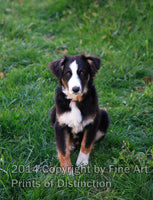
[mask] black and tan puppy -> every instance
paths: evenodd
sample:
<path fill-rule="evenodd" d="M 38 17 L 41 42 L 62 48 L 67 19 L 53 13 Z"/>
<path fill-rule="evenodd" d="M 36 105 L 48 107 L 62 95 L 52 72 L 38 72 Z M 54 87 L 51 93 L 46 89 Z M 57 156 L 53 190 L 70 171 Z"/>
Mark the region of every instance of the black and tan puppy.
<path fill-rule="evenodd" d="M 72 166 L 70 158 L 70 152 L 75 149 L 76 144 L 80 143 L 81 145 L 80 152 L 77 159 L 76 165 L 87 165 L 89 161 L 89 156 L 95 142 L 102 138 L 106 134 L 109 124 L 109 118 L 107 112 L 103 110 L 99 109 L 97 93 L 93 81 L 93 79 L 98 70 L 99 70 L 101 61 L 98 57 L 91 55 L 80 54 L 82 55 L 66 56 L 60 59 L 49 64 L 49 67 L 52 73 L 56 76 L 61 86 L 57 87 L 55 99 L 55 106 L 51 113 L 51 122 L 55 130 L 55 136 L 58 154 L 60 162 L 61 167 L 67 171 L 72 172 Z"/>

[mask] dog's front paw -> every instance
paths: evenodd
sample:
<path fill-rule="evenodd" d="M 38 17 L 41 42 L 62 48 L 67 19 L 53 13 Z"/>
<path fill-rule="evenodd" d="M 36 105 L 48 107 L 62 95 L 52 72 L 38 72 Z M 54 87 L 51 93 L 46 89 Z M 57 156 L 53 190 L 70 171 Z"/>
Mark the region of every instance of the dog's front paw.
<path fill-rule="evenodd" d="M 89 153 L 87 154 L 85 154 L 80 151 L 79 155 L 77 159 L 76 165 L 79 166 L 84 166 L 88 165 L 89 161 Z"/>

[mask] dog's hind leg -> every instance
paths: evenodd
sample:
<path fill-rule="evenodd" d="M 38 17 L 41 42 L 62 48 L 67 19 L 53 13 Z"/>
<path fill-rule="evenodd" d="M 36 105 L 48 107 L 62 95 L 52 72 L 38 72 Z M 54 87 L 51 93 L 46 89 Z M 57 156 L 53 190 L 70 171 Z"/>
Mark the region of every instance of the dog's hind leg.
<path fill-rule="evenodd" d="M 106 135 L 107 130 L 109 126 L 109 117 L 107 112 L 103 110 L 100 110 L 100 121 L 98 131 L 97 130 L 95 141 L 99 141 L 101 139 Z"/>

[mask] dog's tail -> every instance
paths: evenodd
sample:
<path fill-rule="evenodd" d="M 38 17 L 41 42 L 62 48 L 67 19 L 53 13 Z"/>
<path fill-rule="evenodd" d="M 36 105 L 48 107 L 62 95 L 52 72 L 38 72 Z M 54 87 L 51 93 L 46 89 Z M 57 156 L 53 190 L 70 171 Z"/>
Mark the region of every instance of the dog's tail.
<path fill-rule="evenodd" d="M 110 122 L 108 114 L 105 110 L 101 110 L 100 108 L 100 120 L 98 130 L 96 134 L 95 141 L 98 142 L 103 138 L 104 138 L 107 132 L 109 125 Z"/>
<path fill-rule="evenodd" d="M 109 117 L 108 113 L 104 110 L 100 109 L 100 122 L 99 127 L 100 131 L 101 131 L 106 134 L 107 131 L 110 123 Z"/>

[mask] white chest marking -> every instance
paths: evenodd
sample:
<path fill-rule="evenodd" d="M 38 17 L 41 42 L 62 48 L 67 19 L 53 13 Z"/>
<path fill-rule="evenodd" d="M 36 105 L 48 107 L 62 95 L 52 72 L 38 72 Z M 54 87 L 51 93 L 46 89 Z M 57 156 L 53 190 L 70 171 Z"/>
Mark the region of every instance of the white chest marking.
<path fill-rule="evenodd" d="M 71 111 L 67 112 L 65 112 L 65 113 L 58 116 L 59 123 L 62 125 L 64 124 L 67 125 L 67 126 L 72 128 L 72 133 L 78 133 L 82 131 L 84 127 L 93 122 L 93 118 L 85 119 L 87 120 L 82 120 L 82 116 L 80 111 L 76 105 L 76 103 L 71 101 L 70 105 Z"/>

